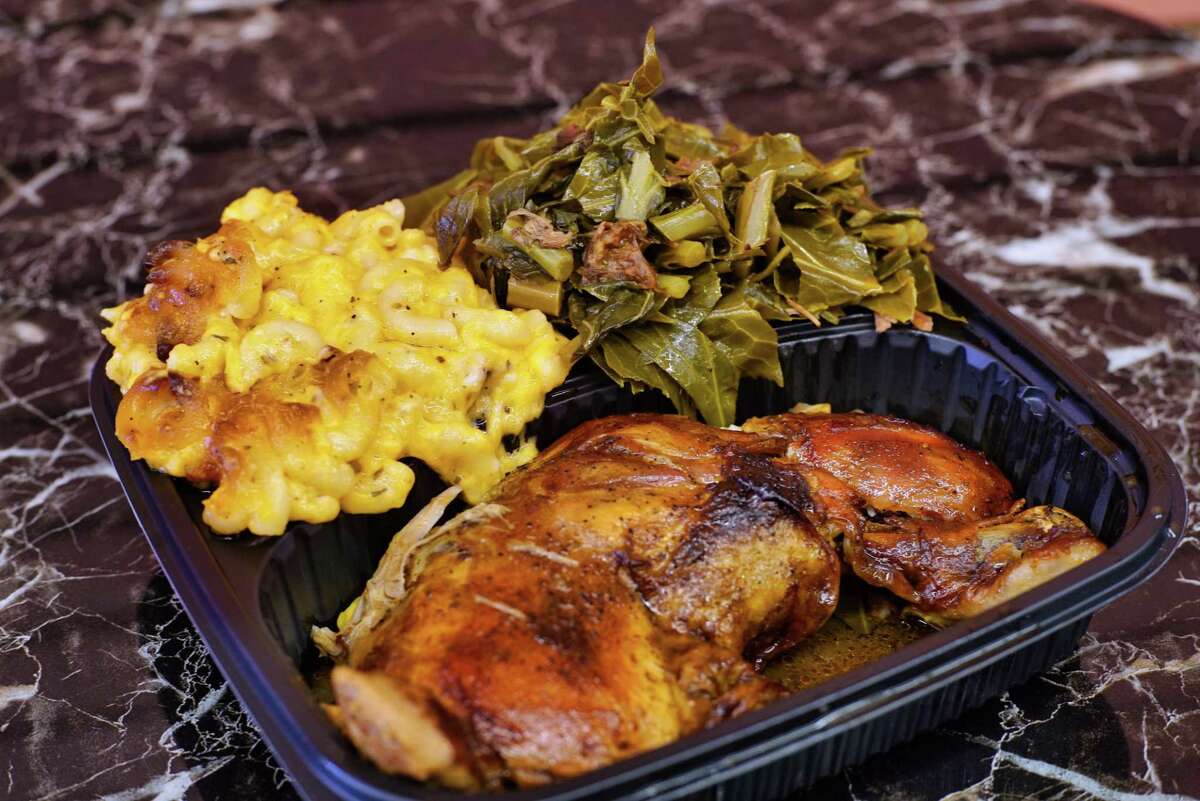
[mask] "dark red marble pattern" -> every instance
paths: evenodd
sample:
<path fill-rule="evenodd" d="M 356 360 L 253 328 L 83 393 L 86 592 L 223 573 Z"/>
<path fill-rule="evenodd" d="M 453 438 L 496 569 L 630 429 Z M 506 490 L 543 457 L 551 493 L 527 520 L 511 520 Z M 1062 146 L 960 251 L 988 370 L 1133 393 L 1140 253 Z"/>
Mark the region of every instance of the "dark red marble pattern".
<path fill-rule="evenodd" d="M 1194 499 L 1200 482 L 1200 44 L 1103 11 L 1047 0 L 646 3 L 349 1 L 275 4 L 266 0 L 0 0 L 0 559 L 0 797 L 18 799 L 296 797 L 210 661 L 138 532 L 93 431 L 84 393 L 85 375 L 100 345 L 95 310 L 141 289 L 141 253 L 156 239 L 206 233 L 227 201 L 255 183 L 296 189 L 305 205 L 329 213 L 405 193 L 455 171 L 480 135 L 531 132 L 596 80 L 621 78 L 636 61 L 645 25 L 655 23 L 671 80 L 664 102 L 671 111 L 712 123 L 728 118 L 749 129 L 794 130 L 824 156 L 848 145 L 871 144 L 874 183 L 889 200 L 924 204 L 944 263 L 959 268 L 1066 350 L 1159 436 L 1183 472 Z M 807 797 L 1112 799 L 1200 797 L 1200 523 L 1193 513 L 1180 553 L 1153 581 L 1098 614 L 1076 657 L 959 721 L 816 786 Z"/>

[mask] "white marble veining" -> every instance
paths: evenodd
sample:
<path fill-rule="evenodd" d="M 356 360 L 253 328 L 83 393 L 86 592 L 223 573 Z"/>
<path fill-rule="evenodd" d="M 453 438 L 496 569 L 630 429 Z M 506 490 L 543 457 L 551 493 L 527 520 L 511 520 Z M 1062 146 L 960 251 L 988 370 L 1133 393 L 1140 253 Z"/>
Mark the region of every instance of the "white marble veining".
<path fill-rule="evenodd" d="M 213 665 L 139 533 L 92 427 L 84 389 L 100 342 L 96 310 L 140 288 L 143 252 L 155 240 L 206 232 L 224 203 L 255 182 L 295 187 L 307 204 L 331 210 L 399 195 L 445 176 L 463 161 L 474 138 L 506 130 L 528 132 L 598 79 L 619 77 L 636 60 L 645 24 L 654 21 L 671 75 L 670 109 L 710 122 L 799 131 L 823 156 L 863 141 L 874 146 L 873 181 L 890 199 L 924 205 L 938 245 L 937 263 L 961 270 L 1074 358 L 1156 435 L 1179 467 L 1193 500 L 1200 490 L 1200 48 L 1103 12 L 1041 0 L 769 2 L 626 3 L 616 11 L 582 1 L 288 4 L 266 0 L 52 0 L 18 10 L 0 32 L 0 300 L 0 797 L 23 799 L 295 798 L 295 794 Z M 1193 510 L 1178 554 L 1153 581 L 1097 614 L 1075 657 L 958 721 L 816 785 L 806 798 L 1169 799 L 1200 797 L 1200 517 Z"/>

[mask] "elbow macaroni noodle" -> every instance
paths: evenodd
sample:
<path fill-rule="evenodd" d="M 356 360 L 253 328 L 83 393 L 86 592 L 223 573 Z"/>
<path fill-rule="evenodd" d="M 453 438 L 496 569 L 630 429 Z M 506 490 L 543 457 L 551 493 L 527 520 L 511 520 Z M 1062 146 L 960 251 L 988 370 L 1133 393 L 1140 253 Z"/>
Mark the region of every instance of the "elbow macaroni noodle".
<path fill-rule="evenodd" d="M 461 485 L 468 501 L 477 503 L 504 474 L 535 456 L 534 443 L 522 441 L 511 451 L 503 443 L 541 413 L 545 394 L 564 380 L 570 364 L 570 346 L 539 311 L 503 311 L 458 261 L 440 270 L 433 241 L 419 230 L 403 228 L 404 206 L 395 200 L 328 221 L 299 209 L 293 194 L 256 188 L 226 207 L 219 232 L 195 243 L 168 243 L 152 252 L 146 294 L 102 313 L 112 326 L 103 331 L 115 349 L 106 371 L 124 392 L 117 429 L 132 454 L 158 469 L 217 487 L 205 503 L 204 520 L 218 533 L 281 534 L 289 520 L 328 521 L 340 512 L 375 513 L 402 505 L 415 478 L 404 457 L 422 460 L 449 482 Z"/>

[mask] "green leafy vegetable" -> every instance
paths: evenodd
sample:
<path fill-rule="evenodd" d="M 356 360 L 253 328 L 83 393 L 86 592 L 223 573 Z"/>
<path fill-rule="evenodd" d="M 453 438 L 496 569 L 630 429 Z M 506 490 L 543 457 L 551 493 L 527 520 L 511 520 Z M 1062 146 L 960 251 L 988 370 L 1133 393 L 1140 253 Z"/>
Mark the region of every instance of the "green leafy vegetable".
<path fill-rule="evenodd" d="M 620 161 L 614 154 L 601 151 L 591 151 L 584 156 L 565 193 L 563 200 L 577 200 L 583 214 L 597 221 L 611 220 L 615 214 L 620 188 Z"/>
<path fill-rule="evenodd" d="M 506 297 L 508 306 L 539 310 L 553 317 L 561 314 L 563 290 L 563 284 L 556 280 L 539 277 L 531 277 L 523 278 L 511 275 L 507 277 Z"/>
<path fill-rule="evenodd" d="M 599 347 L 603 358 L 597 362 L 615 382 L 622 385 L 629 383 L 635 393 L 648 387 L 661 391 L 681 413 L 695 416 L 697 410 L 686 391 L 662 369 L 650 362 L 644 354 L 620 333 L 615 333 L 603 339 Z"/>
<path fill-rule="evenodd" d="M 572 294 L 569 301 L 569 319 L 573 327 L 581 336 L 580 351 L 587 352 L 610 331 L 628 326 L 644 318 L 661 306 L 665 299 L 649 291 L 621 286 L 609 287 L 591 287 L 590 294 L 578 293 Z"/>
<path fill-rule="evenodd" d="M 783 383 L 773 322 L 801 316 L 816 324 L 837 322 L 850 305 L 874 311 L 880 330 L 899 322 L 928 328 L 931 314 L 960 320 L 938 294 L 926 228 L 918 209 L 884 209 L 870 198 L 863 170 L 867 149 L 849 149 L 827 163 L 817 158 L 791 133 L 752 135 L 728 124 L 719 132 L 665 116 L 651 98 L 664 80 L 652 31 L 648 32 L 641 65 L 627 82 L 600 84 L 568 111 L 556 126 L 526 139 L 501 136 L 477 142 L 466 171 L 404 200 L 411 219 L 435 235 L 443 264 L 458 254 L 482 285 L 496 287 L 508 305 L 539 309 L 578 334 L 578 357 L 589 357 L 614 380 L 637 390 L 658 389 L 681 411 L 720 425 L 733 422 L 739 383 L 745 377 Z"/>
<path fill-rule="evenodd" d="M 750 377 L 767 379 L 778 385 L 783 385 L 783 378 L 778 356 L 778 339 L 774 329 L 746 298 L 741 288 L 726 293 L 700 324 L 700 331 L 708 336 L 742 374 Z"/>
<path fill-rule="evenodd" d="M 767 238 L 772 217 L 774 213 L 773 194 L 776 172 L 772 169 L 767 169 L 760 173 L 745 186 L 739 199 L 735 231 L 735 235 L 745 249 L 753 249 L 762 246 Z"/>
<path fill-rule="evenodd" d="M 883 293 L 863 299 L 862 304 L 889 321 L 904 322 L 911 322 L 916 311 L 917 296 L 912 274 L 908 272 L 897 272 L 882 283 Z"/>
<path fill-rule="evenodd" d="M 629 342 L 679 384 L 692 400 L 703 418 L 713 425 L 726 426 L 734 422 L 739 375 L 731 361 L 697 328 L 686 325 L 669 325 L 651 323 L 630 328 L 624 333 Z"/>
<path fill-rule="evenodd" d="M 688 177 L 688 185 L 696 199 L 705 207 L 717 222 L 722 231 L 728 234 L 731 229 L 724 203 L 724 190 L 719 173 L 711 162 L 705 161 L 699 164 Z"/>

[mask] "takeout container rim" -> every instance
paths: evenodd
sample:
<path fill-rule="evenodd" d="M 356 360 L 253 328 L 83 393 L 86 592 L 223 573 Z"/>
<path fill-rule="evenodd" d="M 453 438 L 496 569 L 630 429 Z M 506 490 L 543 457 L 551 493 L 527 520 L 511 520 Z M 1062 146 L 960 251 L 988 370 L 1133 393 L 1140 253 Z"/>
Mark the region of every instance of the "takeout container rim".
<path fill-rule="evenodd" d="M 259 601 L 231 585 L 213 550 L 247 545 L 215 538 L 198 541 L 175 535 L 174 521 L 190 520 L 178 496 L 169 491 L 171 479 L 132 462 L 113 431 L 116 391 L 103 372 L 111 348 L 103 349 L 89 384 L 92 408 L 104 443 L 135 514 L 172 585 L 233 690 L 300 791 L 312 801 L 342 797 L 370 799 L 574 799 L 622 791 L 626 797 L 664 799 L 690 793 L 824 737 L 954 681 L 964 667 L 995 662 L 1043 634 L 1069 624 L 1131 589 L 1158 570 L 1177 546 L 1187 507 L 1182 481 L 1162 446 L 1128 413 L 1068 357 L 951 268 L 939 267 L 939 280 L 974 306 L 971 333 L 977 340 L 958 344 L 992 351 L 1024 381 L 1020 365 L 1041 363 L 1110 427 L 1129 441 L 1144 471 L 1145 509 L 1123 483 L 1129 512 L 1122 535 L 1104 554 L 979 616 L 928 635 L 885 656 L 713 728 L 691 734 L 665 746 L 575 778 L 534 789 L 468 795 L 388 777 L 347 756 L 349 745 L 338 740 L 292 665 L 249 605 Z M 554 393 L 592 391 L 594 379 L 573 377 Z M 271 551 L 284 545 L 285 537 L 261 545 L 264 552 L 251 579 L 257 584 Z M 216 640 L 208 632 L 209 626 L 226 628 Z M 825 330 L 830 336 L 846 333 L 835 327 Z M 888 335 L 917 335 L 904 328 Z"/>

